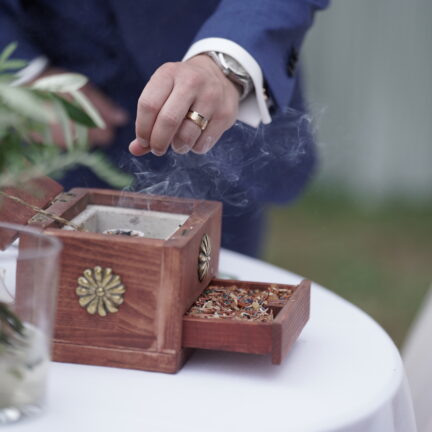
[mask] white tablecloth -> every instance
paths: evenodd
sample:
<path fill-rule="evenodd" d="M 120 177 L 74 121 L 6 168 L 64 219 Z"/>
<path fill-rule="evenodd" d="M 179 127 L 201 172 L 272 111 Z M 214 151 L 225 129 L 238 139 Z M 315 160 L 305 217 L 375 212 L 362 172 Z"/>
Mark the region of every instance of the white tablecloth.
<path fill-rule="evenodd" d="M 174 375 L 109 368 L 53 363 L 50 377 L 49 402 L 45 413 L 41 417 L 9 427 L 12 432 L 119 432 L 187 432 L 238 431 L 341 432 L 416 432 L 409 392 L 405 383 L 403 367 L 398 351 L 388 336 L 371 318 L 351 304 L 321 287 L 314 284 L 312 291 L 311 319 L 289 355 L 280 366 L 271 365 L 270 357 L 198 350 L 180 372 Z M 287 283 L 298 283 L 299 276 L 258 261 L 227 251 L 222 251 L 220 269 L 245 280 Z"/>

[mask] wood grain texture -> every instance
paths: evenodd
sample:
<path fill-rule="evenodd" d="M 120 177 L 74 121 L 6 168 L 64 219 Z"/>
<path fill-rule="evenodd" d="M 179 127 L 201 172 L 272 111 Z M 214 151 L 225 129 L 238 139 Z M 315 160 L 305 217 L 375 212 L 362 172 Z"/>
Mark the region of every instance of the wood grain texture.
<path fill-rule="evenodd" d="M 205 287 L 217 271 L 220 243 L 221 203 L 144 195 L 134 193 L 105 190 L 76 188 L 60 196 L 47 210 L 60 216 L 72 218 L 90 204 L 118 206 L 165 212 L 187 214 L 190 218 L 167 240 L 111 236 L 95 233 L 62 230 L 57 228 L 57 223 L 44 220 L 33 223 L 63 241 L 62 261 L 54 345 L 54 360 L 168 372 L 174 372 L 182 365 L 187 351 L 182 347 L 181 340 L 184 312 Z M 102 317 L 91 315 L 79 305 L 76 293 L 77 281 L 85 269 L 97 266 L 112 268 L 122 279 L 127 291 L 118 312 Z M 197 271 L 200 242 L 204 234 L 211 235 L 213 246 L 213 256 L 208 277 L 200 283 Z"/>
<path fill-rule="evenodd" d="M 218 270 L 218 266 L 221 231 L 221 207 L 220 203 L 204 202 L 198 202 L 192 214 L 186 222 L 164 245 L 165 253 L 164 265 L 168 270 L 163 272 L 164 281 L 162 285 L 169 288 L 167 295 L 159 301 L 165 303 L 164 311 L 170 314 L 171 318 L 162 318 L 165 325 L 160 327 L 166 345 L 177 350 L 181 350 L 182 344 L 183 315 L 204 289 Z M 209 235 L 212 240 L 212 255 L 209 271 L 205 279 L 199 282 L 198 273 L 198 258 L 202 238 L 205 234 Z"/>
<path fill-rule="evenodd" d="M 296 288 L 293 294 L 287 303 L 277 315 L 272 326 L 272 364 L 280 364 L 285 357 L 300 334 L 309 319 L 310 313 L 310 300 L 311 282 L 307 280 L 303 280 Z"/>
<path fill-rule="evenodd" d="M 183 347 L 210 349 L 226 351 L 260 354 L 265 354 L 271 352 L 272 344 L 272 323 L 267 323 L 247 322 L 224 319 L 205 319 L 193 318 L 188 316 L 183 319 Z"/>
<path fill-rule="evenodd" d="M 273 364 L 279 364 L 299 335 L 309 316 L 310 288 L 310 282 L 304 281 L 298 286 L 271 284 L 284 288 L 292 289 L 293 293 L 289 300 L 278 312 L 273 322 L 255 322 L 239 320 L 219 319 L 205 319 L 189 316 L 185 316 L 183 320 L 183 347 L 200 348 L 260 354 L 272 353 L 272 360 Z M 218 280 L 214 279 L 211 284 L 221 286 L 230 286 L 235 285 L 242 288 L 259 289 L 265 289 L 270 285 L 266 283 L 250 282 L 231 280 Z"/>
<path fill-rule="evenodd" d="M 49 207 L 46 208 L 52 214 L 61 216 L 67 220 L 71 220 L 85 209 L 89 202 L 89 196 L 85 189 L 74 189 L 69 192 L 63 192 L 56 196 L 54 200 L 51 201 Z M 29 225 L 45 229 L 49 227 L 62 227 L 59 223 L 49 218 L 43 217 L 34 217 L 29 220 Z"/>
<path fill-rule="evenodd" d="M 160 288 L 160 270 L 163 250 L 161 245 L 148 245 L 119 236 L 106 236 L 96 234 L 57 230 L 56 236 L 63 241 L 62 265 L 57 308 L 57 322 L 55 334 L 56 340 L 83 345 L 96 345 L 102 347 L 116 347 L 154 349 L 157 337 L 154 326 L 154 320 L 157 307 L 155 294 Z M 124 300 L 117 313 L 109 314 L 105 317 L 90 314 L 79 305 L 76 290 L 78 278 L 83 275 L 84 269 L 96 267 L 112 268 L 114 274 L 119 275 L 126 288 Z"/>
<path fill-rule="evenodd" d="M 185 360 L 187 352 L 156 352 L 141 350 L 136 350 L 125 348 L 104 348 L 96 346 L 70 344 L 58 341 L 54 341 L 53 358 L 55 361 L 62 362 L 102 366 L 122 368 L 152 371 L 156 372 L 175 373 L 181 368 Z"/>
<path fill-rule="evenodd" d="M 273 364 L 279 364 L 292 346 L 309 318 L 310 282 L 304 280 L 299 286 L 279 285 L 294 290 L 293 294 L 286 304 L 275 304 L 271 306 L 277 313 L 273 322 L 258 322 L 200 319 L 183 315 L 209 283 L 225 286 L 236 285 L 253 289 L 266 289 L 269 284 L 263 283 L 212 279 L 218 270 L 222 207 L 220 203 L 106 190 L 77 188 L 64 193 L 54 185 L 51 190 L 56 192 L 56 198 L 50 197 L 47 210 L 70 220 L 91 204 L 117 206 L 190 215 L 185 223 L 167 240 L 111 236 L 95 233 L 61 230 L 56 222 L 45 218 L 33 218 L 31 224 L 59 238 L 63 243 L 62 260 L 54 344 L 54 360 L 59 361 L 175 373 L 182 365 L 192 348 L 214 349 L 259 354 L 271 353 Z M 109 267 L 120 276 L 126 288 L 124 302 L 116 313 L 102 317 L 90 314 L 79 305 L 76 290 L 78 279 L 86 268 Z M 200 282 L 198 276 L 198 258 L 201 241 L 205 233 L 211 238 L 212 255 L 208 275 Z M 22 263 L 17 286 L 19 296 L 33 296 L 38 286 L 27 275 L 35 269 L 33 264 Z"/>
<path fill-rule="evenodd" d="M 38 206 L 43 209 L 63 190 L 62 186 L 53 180 L 47 177 L 43 177 L 24 184 L 17 188 L 4 188 L 2 191 L 8 194 L 19 198 L 32 205 Z M 35 211 L 5 197 L 0 197 L 0 221 L 22 225 L 26 225 L 29 219 L 35 215 Z M 13 232 L 0 229 L 0 249 L 3 250 L 13 242 L 16 238 L 17 234 Z"/>

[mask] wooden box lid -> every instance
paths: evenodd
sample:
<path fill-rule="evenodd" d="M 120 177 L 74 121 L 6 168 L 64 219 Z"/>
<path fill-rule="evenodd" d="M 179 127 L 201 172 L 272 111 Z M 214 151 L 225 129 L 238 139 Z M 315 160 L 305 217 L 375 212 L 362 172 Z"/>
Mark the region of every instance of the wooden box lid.
<path fill-rule="evenodd" d="M 11 187 L 0 190 L 6 194 L 24 201 L 28 204 L 41 208 L 45 208 L 57 195 L 63 191 L 63 187 L 55 181 L 47 177 L 42 177 L 26 183 L 18 187 Z M 28 222 L 37 212 L 31 208 L 26 206 L 7 196 L 2 194 L 0 197 L 0 222 L 14 223 L 20 225 L 27 225 Z M 0 249 L 3 250 L 11 244 L 17 238 L 17 233 L 0 229 Z"/>

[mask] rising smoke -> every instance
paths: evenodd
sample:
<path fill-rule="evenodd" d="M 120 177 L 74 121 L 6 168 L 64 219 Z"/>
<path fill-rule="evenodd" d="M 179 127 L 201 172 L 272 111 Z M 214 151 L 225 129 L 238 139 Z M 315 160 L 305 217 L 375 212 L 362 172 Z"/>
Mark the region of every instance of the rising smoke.
<path fill-rule="evenodd" d="M 132 190 L 148 194 L 164 195 L 222 201 L 236 212 L 241 213 L 258 202 L 285 202 L 297 195 L 309 177 L 314 164 L 313 135 L 311 117 L 292 108 L 273 117 L 271 125 L 261 125 L 256 130 L 238 121 L 206 155 L 198 155 L 191 152 L 183 156 L 170 150 L 163 158 L 150 155 L 135 158 L 127 157 L 122 161 L 123 168 L 135 175 L 135 181 Z"/>

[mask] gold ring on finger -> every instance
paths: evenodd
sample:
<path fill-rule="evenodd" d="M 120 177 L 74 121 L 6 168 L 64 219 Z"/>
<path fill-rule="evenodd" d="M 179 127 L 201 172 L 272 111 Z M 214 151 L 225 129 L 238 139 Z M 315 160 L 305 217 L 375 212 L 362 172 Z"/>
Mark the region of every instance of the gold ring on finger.
<path fill-rule="evenodd" d="M 203 131 L 205 130 L 209 122 L 209 120 L 205 117 L 197 112 L 192 110 L 189 110 L 185 117 L 185 118 L 190 120 L 193 122 Z"/>

